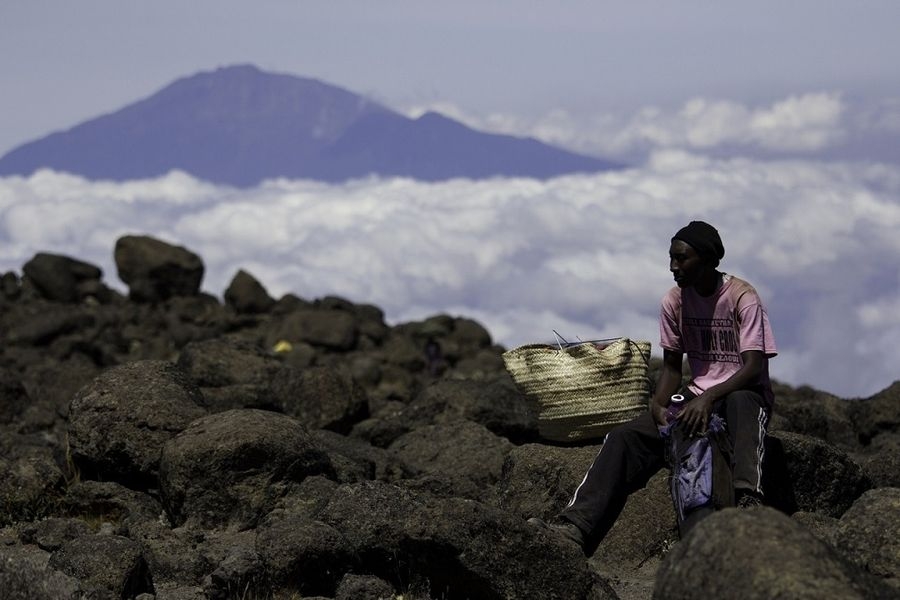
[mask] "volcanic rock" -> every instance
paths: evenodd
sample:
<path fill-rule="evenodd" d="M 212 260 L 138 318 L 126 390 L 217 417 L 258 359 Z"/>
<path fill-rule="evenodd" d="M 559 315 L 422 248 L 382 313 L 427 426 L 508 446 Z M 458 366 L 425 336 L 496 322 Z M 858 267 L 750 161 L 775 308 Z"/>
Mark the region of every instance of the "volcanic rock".
<path fill-rule="evenodd" d="M 278 404 L 270 390 L 272 380 L 283 367 L 283 362 L 253 341 L 233 336 L 222 336 L 187 344 L 180 353 L 177 364 L 200 389 L 210 412 L 218 412 L 238 408 L 278 409 Z"/>
<path fill-rule="evenodd" d="M 224 293 L 225 303 L 239 313 L 264 313 L 271 309 L 275 302 L 258 280 L 250 274 L 243 270 L 239 270 Z"/>
<path fill-rule="evenodd" d="M 179 525 L 189 521 L 202 526 L 217 526 L 240 530 L 251 527 L 274 506 L 275 501 L 284 494 L 290 483 L 302 481 L 306 476 L 327 472 L 331 469 L 327 456 L 315 446 L 307 430 L 296 420 L 284 415 L 253 409 L 236 409 L 207 416 L 193 422 L 164 446 L 160 466 L 160 480 L 163 504 L 171 521 Z"/>
<path fill-rule="evenodd" d="M 81 583 L 77 579 L 48 566 L 49 554 L 42 551 L 30 551 L 20 547 L 8 548 L 0 547 L 0 592 L 5 600 L 79 600 L 83 598 Z"/>
<path fill-rule="evenodd" d="M 75 302 L 91 295 L 98 296 L 105 301 L 109 298 L 109 291 L 99 284 L 102 276 L 101 269 L 91 264 L 61 255 L 46 253 L 39 253 L 23 266 L 23 273 L 34 286 L 46 299 L 59 302 Z"/>
<path fill-rule="evenodd" d="M 173 245 L 149 236 L 137 236 L 132 235 L 119 238 L 115 246 L 114 256 L 120 279 L 129 286 L 130 298 L 137 302 L 158 302 L 174 296 L 189 296 L 198 294 L 204 271 L 204 266 L 200 257 L 183 247 Z"/>
<path fill-rule="evenodd" d="M 91 534 L 81 536 L 67 542 L 50 557 L 49 566 L 79 580 L 89 597 L 101 599 L 116 599 L 133 597 L 144 592 L 152 591 L 152 585 L 146 563 L 142 555 L 140 545 L 129 539 L 118 536 L 96 535 Z"/>
<path fill-rule="evenodd" d="M 283 368 L 271 380 L 271 399 L 284 413 L 294 417 L 310 429 L 326 429 L 345 434 L 349 432 L 353 425 L 368 416 L 368 404 L 365 390 L 351 377 L 332 367 L 322 366 L 298 370 Z"/>
<path fill-rule="evenodd" d="M 862 493 L 871 487 L 871 481 L 861 466 L 847 453 L 816 438 L 789 432 L 776 432 L 767 437 L 763 487 L 768 504 L 790 514 L 798 510 L 815 512 L 834 517 L 840 517 Z"/>
<path fill-rule="evenodd" d="M 861 496 L 841 518 L 833 539 L 834 546 L 851 561 L 866 571 L 880 578 L 896 590 L 896 594 L 900 598 L 900 518 L 900 488 L 881 488 L 868 491 Z"/>
<path fill-rule="evenodd" d="M 206 414 L 203 397 L 198 389 L 181 370 L 170 363 L 159 361 L 139 361 L 109 369 L 77 393 L 71 404 L 69 419 L 69 441 L 73 459 L 80 469 L 93 478 L 110 479 L 142 487 L 157 487 L 160 454 L 164 444 L 196 419 Z"/>
<path fill-rule="evenodd" d="M 747 600 L 779 598 L 805 599 L 838 598 L 854 599 L 891 598 L 894 592 L 880 580 L 858 568 L 784 514 L 766 507 L 747 510 L 726 509 L 710 516 L 698 524 L 667 554 L 658 572 L 653 596 L 655 600 L 695 599 L 700 589 L 705 596 Z"/>

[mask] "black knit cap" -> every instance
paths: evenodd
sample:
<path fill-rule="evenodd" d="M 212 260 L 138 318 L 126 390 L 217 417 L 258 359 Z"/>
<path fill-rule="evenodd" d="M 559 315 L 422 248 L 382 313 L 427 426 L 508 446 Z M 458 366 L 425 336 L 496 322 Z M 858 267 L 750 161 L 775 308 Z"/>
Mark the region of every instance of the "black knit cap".
<path fill-rule="evenodd" d="M 714 227 L 707 223 L 702 221 L 691 221 L 688 225 L 679 230 L 673 237 L 672 240 L 678 239 L 690 245 L 700 256 L 714 259 L 717 261 L 722 259 L 725 253 L 723 244 L 718 232 Z"/>

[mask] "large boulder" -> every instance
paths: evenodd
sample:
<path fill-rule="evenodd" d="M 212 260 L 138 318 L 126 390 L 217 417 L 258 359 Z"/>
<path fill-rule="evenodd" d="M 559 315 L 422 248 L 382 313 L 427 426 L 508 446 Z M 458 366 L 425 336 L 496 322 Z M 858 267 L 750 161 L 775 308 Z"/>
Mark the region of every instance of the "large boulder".
<path fill-rule="evenodd" d="M 363 438 L 375 445 L 386 447 L 400 436 L 421 427 L 467 420 L 484 426 L 494 433 L 516 443 L 537 441 L 538 436 L 536 408 L 519 394 L 513 387 L 498 379 L 482 381 L 459 379 L 439 379 L 427 385 L 408 402 L 393 404 L 386 402 L 367 419 L 354 426 L 352 435 Z"/>
<path fill-rule="evenodd" d="M 95 325 L 96 319 L 93 313 L 81 305 L 68 305 L 52 304 L 39 308 L 33 315 L 28 311 L 22 311 L 12 312 L 2 317 L 6 331 L 5 342 L 18 346 L 48 346 L 57 339 L 69 334 L 75 334 L 89 330 Z"/>
<path fill-rule="evenodd" d="M 31 363 L 20 376 L 31 400 L 31 404 L 25 411 L 23 415 L 25 422 L 29 421 L 29 413 L 40 411 L 51 411 L 60 418 L 67 419 L 72 398 L 83 387 L 91 382 L 100 374 L 101 370 L 94 361 L 83 355 L 79 355 L 64 361 L 44 360 Z"/>
<path fill-rule="evenodd" d="M 160 454 L 164 444 L 181 431 L 192 421 L 206 414 L 203 397 L 199 390 L 178 367 L 163 361 L 139 361 L 108 369 L 80 390 L 72 400 L 69 413 L 69 443 L 73 459 L 85 477 L 112 480 L 147 488 L 157 487 Z"/>
<path fill-rule="evenodd" d="M 400 437 L 388 449 L 406 464 L 426 475 L 436 478 L 441 488 L 461 497 L 488 500 L 493 493 L 493 486 L 500 479 L 506 455 L 514 448 L 509 441 L 493 434 L 483 426 L 472 422 L 462 421 L 454 423 L 424 427 L 412 431 Z"/>
<path fill-rule="evenodd" d="M 854 458 L 861 464 L 873 483 L 873 487 L 900 487 L 900 433 L 890 433 L 886 432 L 875 436 L 864 450 L 853 454 Z"/>
<path fill-rule="evenodd" d="M 271 382 L 271 397 L 275 404 L 285 413 L 296 418 L 310 429 L 326 429 L 345 434 L 349 432 L 353 425 L 368 416 L 368 405 L 365 390 L 352 377 L 333 367 L 310 367 L 302 370 L 285 368 L 278 372 Z"/>
<path fill-rule="evenodd" d="M 408 465 L 398 456 L 388 450 L 374 446 L 361 439 L 345 436 L 329 430 L 312 430 L 311 434 L 315 440 L 317 446 L 327 453 L 334 467 L 336 480 L 345 483 L 374 479 L 390 482 L 413 477 L 417 471 Z"/>
<path fill-rule="evenodd" d="M 599 451 L 601 446 L 562 447 L 539 444 L 526 444 L 514 448 L 507 454 L 497 486 L 499 506 L 523 519 L 534 517 L 550 520 L 566 506 Z"/>
<path fill-rule="evenodd" d="M 264 564 L 271 584 L 279 588 L 300 592 L 305 597 L 312 595 L 332 596 L 343 574 L 359 565 L 348 542 L 338 530 L 319 521 L 301 515 L 290 514 L 267 518 L 257 529 L 256 548 Z"/>
<path fill-rule="evenodd" d="M 197 420 L 165 445 L 160 464 L 160 480 L 163 504 L 170 519 L 175 524 L 192 523 L 209 527 L 225 527 L 238 530 L 252 527 L 271 509 L 292 483 L 302 481 L 306 476 L 332 471 L 327 455 L 315 446 L 306 428 L 293 418 L 281 414 L 255 409 L 236 409 L 207 416 Z"/>
<path fill-rule="evenodd" d="M 5 600 L 83 600 L 82 587 L 77 579 L 48 566 L 49 553 L 41 551 L 35 551 L 27 547 L 18 546 L 14 547 L 0 547 L 0 596 Z"/>
<path fill-rule="evenodd" d="M 340 487 L 318 518 L 341 533 L 370 573 L 393 583 L 398 591 L 402 585 L 415 586 L 427 582 L 432 597 L 502 599 L 537 598 L 558 599 L 615 598 L 614 592 L 593 574 L 576 546 L 534 528 L 501 510 L 476 502 L 454 498 L 442 500 L 387 484 L 369 482 Z"/>
<path fill-rule="evenodd" d="M 250 313 L 250 314 L 267 312 L 274 306 L 275 301 L 268 293 L 259 281 L 250 274 L 241 269 L 236 274 L 225 291 L 224 296 L 225 303 L 241 314 Z"/>
<path fill-rule="evenodd" d="M 832 548 L 818 539 L 804 527 L 782 513 L 766 507 L 747 510 L 728 509 L 715 513 L 699 523 L 667 554 L 658 571 L 653 596 L 655 600 L 684 600 L 703 597 L 745 600 L 784 598 L 818 600 L 824 598 L 863 599 L 896 597 L 890 587 L 843 558 Z"/>
<path fill-rule="evenodd" d="M 335 351 L 345 352 L 351 350 L 356 346 L 359 336 L 359 318 L 352 312 L 341 309 L 314 307 L 316 308 L 299 308 L 290 312 L 272 323 L 267 339 L 267 345 L 273 347 L 282 340 L 290 343 L 305 342 L 313 346 Z"/>
<path fill-rule="evenodd" d="M 834 546 L 845 556 L 860 568 L 880 578 L 895 590 L 897 597 L 900 597 L 900 488 L 881 488 L 865 492 L 841 518 L 833 538 Z"/>
<path fill-rule="evenodd" d="M 108 299 L 108 291 L 99 283 L 102 276 L 101 269 L 91 264 L 61 255 L 46 253 L 38 253 L 23 266 L 23 273 L 44 298 L 54 301 L 67 303 L 75 302 L 89 295 L 100 295 L 104 299 Z"/>
<path fill-rule="evenodd" d="M 31 404 L 31 400 L 25 387 L 23 384 L 19 375 L 12 372 L 7 368 L 0 368 L 0 425 L 8 425 L 15 422 L 21 418 L 23 414 Z"/>
<path fill-rule="evenodd" d="M 114 258 L 120 279 L 129 287 L 129 297 L 136 302 L 159 302 L 174 296 L 195 296 L 199 291 L 204 272 L 204 265 L 199 256 L 184 247 L 176 246 L 152 237 L 137 235 L 129 235 L 118 239 L 115 245 Z"/>
<path fill-rule="evenodd" d="M 132 598 L 142 593 L 152 592 L 152 584 L 149 571 L 142 555 L 140 545 L 132 540 L 117 535 L 101 535 L 89 534 L 70 540 L 51 555 L 49 566 L 79 580 L 88 597 L 102 599 L 117 600 L 123 598 Z"/>
<path fill-rule="evenodd" d="M 818 438 L 832 444 L 854 449 L 859 442 L 852 416 L 853 403 L 828 393 L 804 386 L 796 389 L 785 386 L 775 386 L 776 404 L 770 429 L 775 432 L 780 431 L 788 431 Z"/>
<path fill-rule="evenodd" d="M 162 513 L 162 507 L 158 500 L 146 493 L 128 488 L 116 482 L 83 480 L 70 483 L 61 502 L 65 513 L 92 522 L 109 523 L 117 527 L 124 528 L 124 521 L 158 521 Z"/>
<path fill-rule="evenodd" d="M 207 538 L 203 548 L 204 557 L 212 568 L 211 572 L 203 578 L 202 585 L 207 597 L 214 600 L 229 600 L 235 596 L 235 590 L 254 590 L 262 588 L 265 579 L 264 564 L 255 547 L 255 531 L 242 531 L 240 532 L 215 532 Z"/>
<path fill-rule="evenodd" d="M 788 514 L 798 511 L 816 512 L 833 517 L 840 517 L 862 493 L 871 487 L 871 481 L 861 466 L 845 452 L 817 438 L 795 433 L 781 431 L 772 433 L 767 437 L 763 482 L 763 487 L 768 504 Z"/>
<path fill-rule="evenodd" d="M 43 550 L 51 552 L 57 550 L 70 540 L 90 534 L 90 527 L 87 522 L 79 518 L 71 518 L 51 517 L 46 519 L 20 525 L 20 538 L 23 544 L 34 544 Z"/>
<path fill-rule="evenodd" d="M 518 443 L 536 441 L 538 437 L 537 416 L 537 407 L 521 395 L 511 384 L 507 385 L 503 380 L 479 381 L 468 379 L 441 379 L 427 386 L 412 402 L 407 413 L 414 425 L 439 423 L 460 420 L 469 420 L 481 424 L 496 434 Z"/>
<path fill-rule="evenodd" d="M 900 433 L 900 381 L 896 381 L 892 385 L 878 393 L 868 399 L 852 402 L 852 411 L 854 426 L 858 433 L 860 443 L 867 445 L 874 438 L 881 433 Z"/>
<path fill-rule="evenodd" d="M 676 524 L 676 515 L 669 489 L 668 473 L 663 470 L 649 480 L 646 486 L 630 495 L 619 516 L 596 550 L 592 559 L 602 574 L 609 576 L 619 573 L 625 575 L 633 572 L 649 561 L 658 559 L 678 540 L 678 530 Z"/>
<path fill-rule="evenodd" d="M 16 450 L 15 454 L 7 453 L 0 457 L 0 527 L 17 521 L 38 519 L 53 515 L 64 492 L 65 484 L 65 476 L 55 461 L 51 449 L 36 447 Z"/>
<path fill-rule="evenodd" d="M 395 597 L 395 590 L 391 583 L 379 577 L 368 575 L 360 575 L 353 573 L 346 573 L 335 590 L 335 600 L 388 600 Z"/>
<path fill-rule="evenodd" d="M 279 408 L 271 393 L 271 382 L 283 365 L 279 359 L 251 340 L 229 336 L 223 336 L 187 344 L 181 351 L 177 364 L 202 391 L 210 412 L 218 412 L 238 408 L 252 408 L 275 409 Z"/>

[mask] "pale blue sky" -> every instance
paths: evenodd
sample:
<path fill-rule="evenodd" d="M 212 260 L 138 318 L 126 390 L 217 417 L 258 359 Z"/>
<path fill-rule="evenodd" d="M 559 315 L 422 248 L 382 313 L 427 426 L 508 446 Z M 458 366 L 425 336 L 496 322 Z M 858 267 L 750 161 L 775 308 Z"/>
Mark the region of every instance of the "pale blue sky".
<path fill-rule="evenodd" d="M 897 62 L 900 57 L 900 3 L 892 0 L 838 1 L 607 2 L 572 0 L 551 3 L 459 0 L 452 3 L 415 0 L 370 2 L 261 0 L 256 2 L 228 0 L 156 1 L 70 0 L 2 0 L 0 12 L 0 154 L 21 143 L 112 110 L 150 94 L 176 78 L 227 64 L 253 63 L 265 69 L 315 77 L 376 98 L 396 108 L 447 101 L 472 113 L 544 114 L 558 107 L 576 113 L 652 105 L 674 105 L 695 96 L 762 103 L 791 94 L 839 91 L 854 97 L 900 96 Z"/>

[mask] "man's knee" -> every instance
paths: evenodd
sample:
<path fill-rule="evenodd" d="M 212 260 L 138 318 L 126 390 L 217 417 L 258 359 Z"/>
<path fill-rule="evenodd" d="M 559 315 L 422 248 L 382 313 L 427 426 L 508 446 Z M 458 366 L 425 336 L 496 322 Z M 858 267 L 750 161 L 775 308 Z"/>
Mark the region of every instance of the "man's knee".
<path fill-rule="evenodd" d="M 766 410 L 763 397 L 757 392 L 750 390 L 738 390 L 729 394 L 724 398 L 720 407 L 716 412 L 725 417 L 726 422 L 732 422 L 736 420 L 741 420 L 745 418 L 755 421 L 763 420 L 767 422 L 768 411 Z"/>
<path fill-rule="evenodd" d="M 728 394 L 725 398 L 726 405 L 730 404 L 732 405 L 752 407 L 755 410 L 764 406 L 764 400 L 762 395 L 752 390 L 738 390 Z"/>

